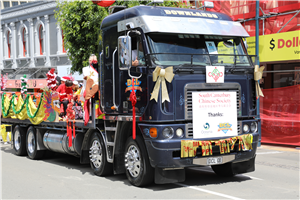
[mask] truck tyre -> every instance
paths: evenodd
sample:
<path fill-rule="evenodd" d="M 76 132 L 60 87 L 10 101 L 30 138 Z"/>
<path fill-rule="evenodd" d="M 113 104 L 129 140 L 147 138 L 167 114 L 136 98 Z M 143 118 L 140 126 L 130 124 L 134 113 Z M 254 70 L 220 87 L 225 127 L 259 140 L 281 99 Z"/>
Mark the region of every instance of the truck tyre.
<path fill-rule="evenodd" d="M 14 129 L 12 135 L 13 148 L 15 152 L 15 154 L 19 156 L 23 156 L 26 155 L 26 151 L 25 132 L 25 128 L 21 128 L 18 124 Z"/>
<path fill-rule="evenodd" d="M 235 175 L 235 173 L 233 171 L 232 167 L 232 163 L 230 162 L 231 163 L 227 163 L 220 165 L 213 165 L 211 166 L 213 170 L 217 175 L 225 177 L 231 177 Z"/>
<path fill-rule="evenodd" d="M 112 164 L 107 162 L 107 158 L 106 149 L 102 138 L 99 134 L 95 132 L 91 137 L 89 148 L 90 165 L 93 170 L 95 175 L 100 176 L 104 176 L 112 174 L 113 170 L 113 166 Z"/>
<path fill-rule="evenodd" d="M 44 150 L 37 150 L 37 143 L 36 130 L 35 128 L 31 126 L 27 131 L 26 136 L 26 150 L 29 158 L 34 160 L 41 159 L 43 156 L 45 152 Z"/>
<path fill-rule="evenodd" d="M 130 136 L 127 140 L 125 147 L 125 164 L 126 174 L 127 178 L 131 184 L 139 187 L 144 186 L 153 182 L 154 178 L 154 170 L 151 166 L 149 161 L 147 152 L 144 143 L 142 139 L 138 134 L 135 141 Z"/>

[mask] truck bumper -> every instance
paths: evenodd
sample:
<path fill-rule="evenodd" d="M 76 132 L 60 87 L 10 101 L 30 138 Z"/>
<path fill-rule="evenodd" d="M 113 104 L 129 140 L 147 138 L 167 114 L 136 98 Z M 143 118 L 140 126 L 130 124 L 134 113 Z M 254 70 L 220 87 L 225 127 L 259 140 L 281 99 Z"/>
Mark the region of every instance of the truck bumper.
<path fill-rule="evenodd" d="M 252 150 L 243 151 L 243 150 L 239 151 L 235 150 L 230 153 L 218 154 L 219 150 L 219 146 L 213 146 L 213 155 L 209 156 L 202 156 L 201 154 L 197 154 L 195 157 L 183 158 L 180 157 L 181 145 L 181 139 L 171 140 L 145 140 L 145 142 L 147 149 L 151 166 L 156 168 L 171 169 L 179 169 L 187 167 L 193 167 L 202 165 L 207 165 L 207 158 L 212 157 L 223 157 L 223 164 L 231 162 L 234 163 L 238 163 L 250 161 L 250 160 L 255 158 L 259 137 L 259 133 L 253 133 Z M 234 149 L 237 149 L 236 145 Z"/>

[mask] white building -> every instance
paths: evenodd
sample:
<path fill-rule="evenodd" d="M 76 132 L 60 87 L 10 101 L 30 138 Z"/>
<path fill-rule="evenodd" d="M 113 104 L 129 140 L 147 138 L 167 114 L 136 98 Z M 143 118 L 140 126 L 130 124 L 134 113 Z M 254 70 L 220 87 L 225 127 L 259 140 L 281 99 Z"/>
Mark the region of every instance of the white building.
<path fill-rule="evenodd" d="M 0 67 L 1 73 L 8 73 L 10 79 L 18 79 L 25 74 L 31 79 L 46 78 L 46 74 L 50 68 L 56 68 L 60 66 L 70 66 L 71 63 L 67 56 L 63 43 L 63 36 L 62 31 L 54 16 L 54 11 L 57 5 L 55 1 L 37 1 L 6 8 L 1 10 L 0 21 L 1 21 L 0 34 Z"/>
<path fill-rule="evenodd" d="M 31 0 L 1 0 L 0 3 L 0 9 L 2 9 L 11 7 L 24 4 L 33 1 Z"/>

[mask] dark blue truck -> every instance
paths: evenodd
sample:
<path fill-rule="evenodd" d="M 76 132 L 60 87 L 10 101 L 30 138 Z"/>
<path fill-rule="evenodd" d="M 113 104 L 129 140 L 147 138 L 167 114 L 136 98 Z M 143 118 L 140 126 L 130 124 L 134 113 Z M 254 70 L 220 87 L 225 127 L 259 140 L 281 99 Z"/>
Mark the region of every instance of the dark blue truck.
<path fill-rule="evenodd" d="M 205 165 L 210 166 L 218 175 L 227 176 L 254 171 L 256 151 L 259 139 L 258 129 L 260 122 L 257 115 L 254 74 L 254 58 L 248 55 L 244 39 L 249 36 L 240 23 L 232 21 L 230 17 L 224 14 L 199 10 L 151 6 L 137 6 L 129 9 L 115 7 L 115 12 L 104 19 L 101 26 L 102 41 L 99 58 L 100 102 L 101 109 L 105 115 L 104 119 L 96 119 L 94 108 L 91 122 L 86 126 L 81 122 L 76 122 L 76 136 L 73 140 L 73 146 L 68 148 L 66 136 L 66 123 L 43 122 L 38 125 L 33 125 L 27 120 L 1 118 L 2 123 L 13 125 L 13 147 L 17 155 L 27 154 L 31 159 L 38 159 L 45 150 L 50 150 L 80 157 L 81 163 L 90 163 L 95 174 L 101 176 L 125 173 L 130 183 L 136 186 L 141 186 L 154 182 L 159 184 L 185 181 L 185 168 Z M 136 117 L 136 138 L 133 140 L 133 109 L 130 96 L 133 89 L 136 93 L 137 101 L 135 107 Z M 96 108 L 94 99 L 92 107 Z"/>

